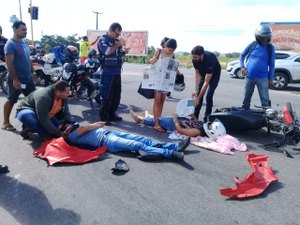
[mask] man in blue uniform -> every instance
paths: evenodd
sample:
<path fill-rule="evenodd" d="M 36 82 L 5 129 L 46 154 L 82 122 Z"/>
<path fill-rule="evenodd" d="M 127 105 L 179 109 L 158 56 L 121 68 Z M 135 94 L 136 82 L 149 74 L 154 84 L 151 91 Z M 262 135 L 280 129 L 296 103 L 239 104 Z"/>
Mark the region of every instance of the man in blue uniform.
<path fill-rule="evenodd" d="M 98 50 L 100 55 L 101 61 L 101 68 L 100 95 L 101 101 L 99 114 L 100 120 L 105 122 L 116 121 L 120 121 L 123 119 L 117 115 L 116 112 L 120 103 L 121 95 L 121 73 L 123 61 L 123 56 L 127 53 L 128 49 L 125 49 L 125 40 L 121 38 L 117 39 L 121 35 L 122 29 L 121 25 L 118 23 L 112 23 L 110 27 L 108 32 L 99 39 L 98 44 Z"/>
<path fill-rule="evenodd" d="M 196 79 L 195 93 L 192 94 L 195 99 L 195 107 L 194 116 L 198 119 L 203 101 L 204 94 L 206 93 L 206 109 L 203 121 L 206 122 L 207 116 L 211 114 L 213 105 L 213 97 L 215 90 L 217 87 L 219 82 L 221 71 L 221 67 L 219 62 L 217 58 L 213 53 L 208 51 L 204 51 L 204 48 L 201 46 L 195 46 L 191 52 L 193 65 L 195 69 L 195 81 Z"/>

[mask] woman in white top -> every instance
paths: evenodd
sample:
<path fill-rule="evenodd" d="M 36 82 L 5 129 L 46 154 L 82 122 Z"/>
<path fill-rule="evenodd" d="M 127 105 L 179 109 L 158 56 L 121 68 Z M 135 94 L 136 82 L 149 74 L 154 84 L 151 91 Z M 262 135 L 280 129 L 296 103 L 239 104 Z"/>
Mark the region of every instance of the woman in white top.
<path fill-rule="evenodd" d="M 156 63 L 159 58 L 167 57 L 170 58 L 174 58 L 174 51 L 175 51 L 177 47 L 177 43 L 175 39 L 165 37 L 162 41 L 161 44 L 162 48 L 161 49 L 159 48 L 156 50 L 152 59 L 150 59 L 150 63 L 152 64 Z M 168 92 L 163 91 L 159 90 L 155 90 L 154 93 L 154 100 L 153 111 L 155 123 L 154 125 L 154 129 L 158 131 L 165 131 L 159 124 L 158 118 L 162 115 L 163 107 L 165 100 L 166 97 Z"/>

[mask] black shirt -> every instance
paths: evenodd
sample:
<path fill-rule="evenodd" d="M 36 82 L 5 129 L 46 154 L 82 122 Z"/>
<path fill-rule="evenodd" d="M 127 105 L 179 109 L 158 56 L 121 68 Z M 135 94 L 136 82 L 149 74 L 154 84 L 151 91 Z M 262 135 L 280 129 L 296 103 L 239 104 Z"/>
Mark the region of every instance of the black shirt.
<path fill-rule="evenodd" d="M 201 80 L 204 80 L 206 74 L 212 74 L 212 78 L 211 79 L 212 81 L 217 80 L 219 80 L 221 72 L 221 66 L 217 58 L 212 52 L 206 51 L 204 53 L 203 61 L 193 62 L 193 64 L 194 68 L 200 71 L 201 76 Z"/>

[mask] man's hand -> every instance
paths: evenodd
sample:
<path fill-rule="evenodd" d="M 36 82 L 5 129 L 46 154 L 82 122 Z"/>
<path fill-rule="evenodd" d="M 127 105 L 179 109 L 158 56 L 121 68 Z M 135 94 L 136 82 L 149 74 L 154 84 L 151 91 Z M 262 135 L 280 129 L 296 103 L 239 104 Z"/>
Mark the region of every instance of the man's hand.
<path fill-rule="evenodd" d="M 129 47 L 125 47 L 123 50 L 125 54 L 129 54 L 128 53 L 130 49 Z"/>
<path fill-rule="evenodd" d="M 115 42 L 116 47 L 120 47 L 125 46 L 126 42 L 125 39 L 117 39 Z"/>
<path fill-rule="evenodd" d="M 241 70 L 242 75 L 245 76 L 247 75 L 247 69 L 244 67 L 242 67 Z"/>
<path fill-rule="evenodd" d="M 194 98 L 194 106 L 197 107 L 198 106 L 200 101 L 199 102 L 198 98 Z"/>
<path fill-rule="evenodd" d="M 21 84 L 19 80 L 13 80 L 13 87 L 16 89 L 21 89 Z"/>
<path fill-rule="evenodd" d="M 173 115 L 173 120 L 174 124 L 178 123 L 178 115 L 179 114 L 175 113 Z"/>

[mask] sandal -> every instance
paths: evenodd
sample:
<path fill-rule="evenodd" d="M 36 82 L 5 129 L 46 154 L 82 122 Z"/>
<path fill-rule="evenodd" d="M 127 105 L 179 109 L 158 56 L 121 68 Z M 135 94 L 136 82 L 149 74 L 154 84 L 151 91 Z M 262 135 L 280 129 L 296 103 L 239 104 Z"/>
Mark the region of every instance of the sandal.
<path fill-rule="evenodd" d="M 3 125 L 2 128 L 3 130 L 10 131 L 16 131 L 16 128 L 14 127 L 10 124 L 5 124 L 7 125 Z"/>
<path fill-rule="evenodd" d="M 157 126 L 153 128 L 155 129 L 155 130 L 159 132 L 165 132 L 166 130 L 160 126 Z"/>

